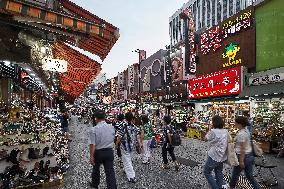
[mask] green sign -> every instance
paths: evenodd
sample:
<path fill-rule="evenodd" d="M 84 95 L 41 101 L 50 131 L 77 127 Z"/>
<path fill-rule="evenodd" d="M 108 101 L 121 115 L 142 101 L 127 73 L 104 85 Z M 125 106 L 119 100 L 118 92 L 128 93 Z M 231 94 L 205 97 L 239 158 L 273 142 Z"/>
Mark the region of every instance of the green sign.
<path fill-rule="evenodd" d="M 284 34 L 283 36 L 284 28 L 284 0 L 271 0 L 266 3 L 256 8 L 255 12 L 256 26 L 256 72 L 263 71 L 284 66 Z"/>

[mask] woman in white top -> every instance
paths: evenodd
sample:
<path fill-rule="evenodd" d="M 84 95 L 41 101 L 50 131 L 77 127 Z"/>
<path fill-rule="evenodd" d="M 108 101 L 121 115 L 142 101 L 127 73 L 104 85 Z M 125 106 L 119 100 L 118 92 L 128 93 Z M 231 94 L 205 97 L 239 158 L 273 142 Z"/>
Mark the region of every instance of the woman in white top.
<path fill-rule="evenodd" d="M 247 178 L 253 187 L 255 189 L 260 189 L 260 186 L 255 179 L 253 175 L 254 156 L 253 155 L 252 151 L 251 136 L 249 131 L 247 128 L 248 123 L 249 125 L 248 119 L 245 117 L 240 116 L 235 119 L 235 124 L 236 126 L 239 130 L 236 136 L 236 143 L 235 147 L 239 162 L 239 165 L 234 167 L 233 169 L 232 176 L 230 183 L 230 187 L 231 189 L 235 188 L 240 175 L 243 170 L 245 171 L 245 174 Z"/>
<path fill-rule="evenodd" d="M 225 129 L 223 129 L 224 125 L 225 125 L 223 119 L 219 116 L 217 115 L 212 118 L 212 122 L 213 128 L 206 134 L 205 139 L 209 141 L 210 143 L 210 148 L 208 152 L 208 158 L 204 167 L 204 174 L 209 184 L 212 189 L 222 189 L 222 185 L 224 185 L 223 174 L 223 164 L 227 159 L 227 155 L 226 150 L 227 152 L 228 136 L 228 131 Z M 214 169 L 215 175 L 215 180 L 212 175 L 213 174 L 211 174 Z"/>

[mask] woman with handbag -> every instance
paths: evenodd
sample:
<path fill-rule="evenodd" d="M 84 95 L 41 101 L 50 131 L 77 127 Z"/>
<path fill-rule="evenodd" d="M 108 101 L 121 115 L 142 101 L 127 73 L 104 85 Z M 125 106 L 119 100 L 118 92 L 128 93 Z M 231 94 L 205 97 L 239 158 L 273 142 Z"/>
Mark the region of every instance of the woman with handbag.
<path fill-rule="evenodd" d="M 224 185 L 223 168 L 223 164 L 227 159 L 227 155 L 226 150 L 227 152 L 228 136 L 228 131 L 222 128 L 225 126 L 223 119 L 220 116 L 216 115 L 212 118 L 212 122 L 213 128 L 206 134 L 205 139 L 206 140 L 210 142 L 210 148 L 208 152 L 208 158 L 204 167 L 204 174 L 209 184 L 210 188 L 215 189 L 222 189 L 223 185 Z M 213 178 L 212 173 L 213 169 L 215 173 L 215 178 Z"/>
<path fill-rule="evenodd" d="M 238 157 L 239 163 L 239 165 L 234 167 L 233 169 L 232 176 L 230 183 L 230 187 L 231 189 L 235 188 L 240 175 L 243 170 L 245 171 L 245 175 L 249 182 L 250 182 L 254 189 L 259 189 L 261 188 L 254 177 L 253 174 L 254 157 L 253 152 L 251 140 L 250 133 L 247 127 L 248 123 L 248 119 L 246 117 L 240 116 L 235 119 L 235 124 L 236 126 L 239 130 L 236 136 L 236 142 L 235 147 L 236 153 Z"/>

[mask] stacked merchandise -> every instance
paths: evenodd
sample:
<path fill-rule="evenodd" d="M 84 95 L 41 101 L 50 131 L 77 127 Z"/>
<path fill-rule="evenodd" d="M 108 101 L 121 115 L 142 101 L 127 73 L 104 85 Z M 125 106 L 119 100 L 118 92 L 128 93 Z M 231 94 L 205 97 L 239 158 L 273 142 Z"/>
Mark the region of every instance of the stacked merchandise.
<path fill-rule="evenodd" d="M 26 109 L 19 109 L 15 117 L 13 112 L 9 113 L 9 119 L 4 119 L 0 120 L 0 133 L 1 137 L 0 144 L 0 175 L 1 179 L 0 186 L 1 189 L 12 188 L 19 188 L 35 186 L 55 182 L 62 180 L 63 173 L 67 170 L 69 162 L 68 145 L 68 140 L 62 132 L 61 129 L 59 119 L 48 117 L 38 111 L 31 112 Z"/>
<path fill-rule="evenodd" d="M 254 138 L 258 141 L 262 143 L 262 147 L 265 152 L 271 152 L 272 148 L 279 148 L 280 144 L 284 137 L 284 101 L 279 99 L 275 99 L 272 101 L 263 101 L 257 102 L 255 103 L 254 114 L 255 115 L 254 120 Z"/>
<path fill-rule="evenodd" d="M 188 134 L 192 138 L 203 139 L 204 136 L 209 129 L 211 122 L 212 117 L 215 115 L 220 115 L 223 119 L 225 122 L 225 128 L 227 128 L 233 137 L 237 132 L 237 130 L 234 125 L 234 121 L 237 116 L 240 116 L 244 114 L 244 112 L 249 112 L 250 108 L 250 106 L 249 102 L 228 102 L 224 101 L 226 102 L 216 102 L 204 104 L 201 105 L 201 109 L 195 113 L 195 116 L 190 120 Z"/>

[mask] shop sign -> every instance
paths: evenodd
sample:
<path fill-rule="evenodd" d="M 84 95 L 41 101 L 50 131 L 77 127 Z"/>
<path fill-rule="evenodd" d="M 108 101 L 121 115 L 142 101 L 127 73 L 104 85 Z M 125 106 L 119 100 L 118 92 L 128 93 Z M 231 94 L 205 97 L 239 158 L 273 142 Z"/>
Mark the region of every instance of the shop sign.
<path fill-rule="evenodd" d="M 120 73 L 118 73 L 118 91 L 123 91 L 124 89 L 124 73 L 122 72 Z"/>
<path fill-rule="evenodd" d="M 67 63 L 68 65 L 67 61 L 58 59 L 48 58 L 44 58 L 42 61 L 42 66 L 43 70 L 56 72 L 63 73 L 67 72 Z"/>
<path fill-rule="evenodd" d="M 241 86 L 242 67 L 238 67 L 230 69 L 213 73 L 198 77 L 194 79 L 189 80 L 188 84 L 189 90 L 189 98 L 199 98 L 214 97 L 231 95 L 235 95 L 240 94 L 242 85 Z"/>
<path fill-rule="evenodd" d="M 6 62 L 0 62 L 0 75 L 12 78 L 16 77 L 15 76 L 15 67 L 8 62 L 4 61 Z"/>
<path fill-rule="evenodd" d="M 197 65 L 197 75 L 199 76 L 238 66 L 245 66 L 248 68 L 255 68 L 255 28 L 253 23 L 254 19 L 254 7 L 249 7 L 249 8 L 215 26 L 204 32 L 200 34 L 199 40 L 200 42 L 199 47 L 200 51 L 199 56 L 199 61 Z"/>
<path fill-rule="evenodd" d="M 132 66 L 128 66 L 128 85 L 129 89 L 133 87 L 134 87 L 134 65 L 130 65 Z"/>
<path fill-rule="evenodd" d="M 263 85 L 272 83 L 283 82 L 284 80 L 284 73 L 277 73 L 279 74 L 263 75 L 265 76 L 251 77 L 249 79 L 249 86 Z"/>

